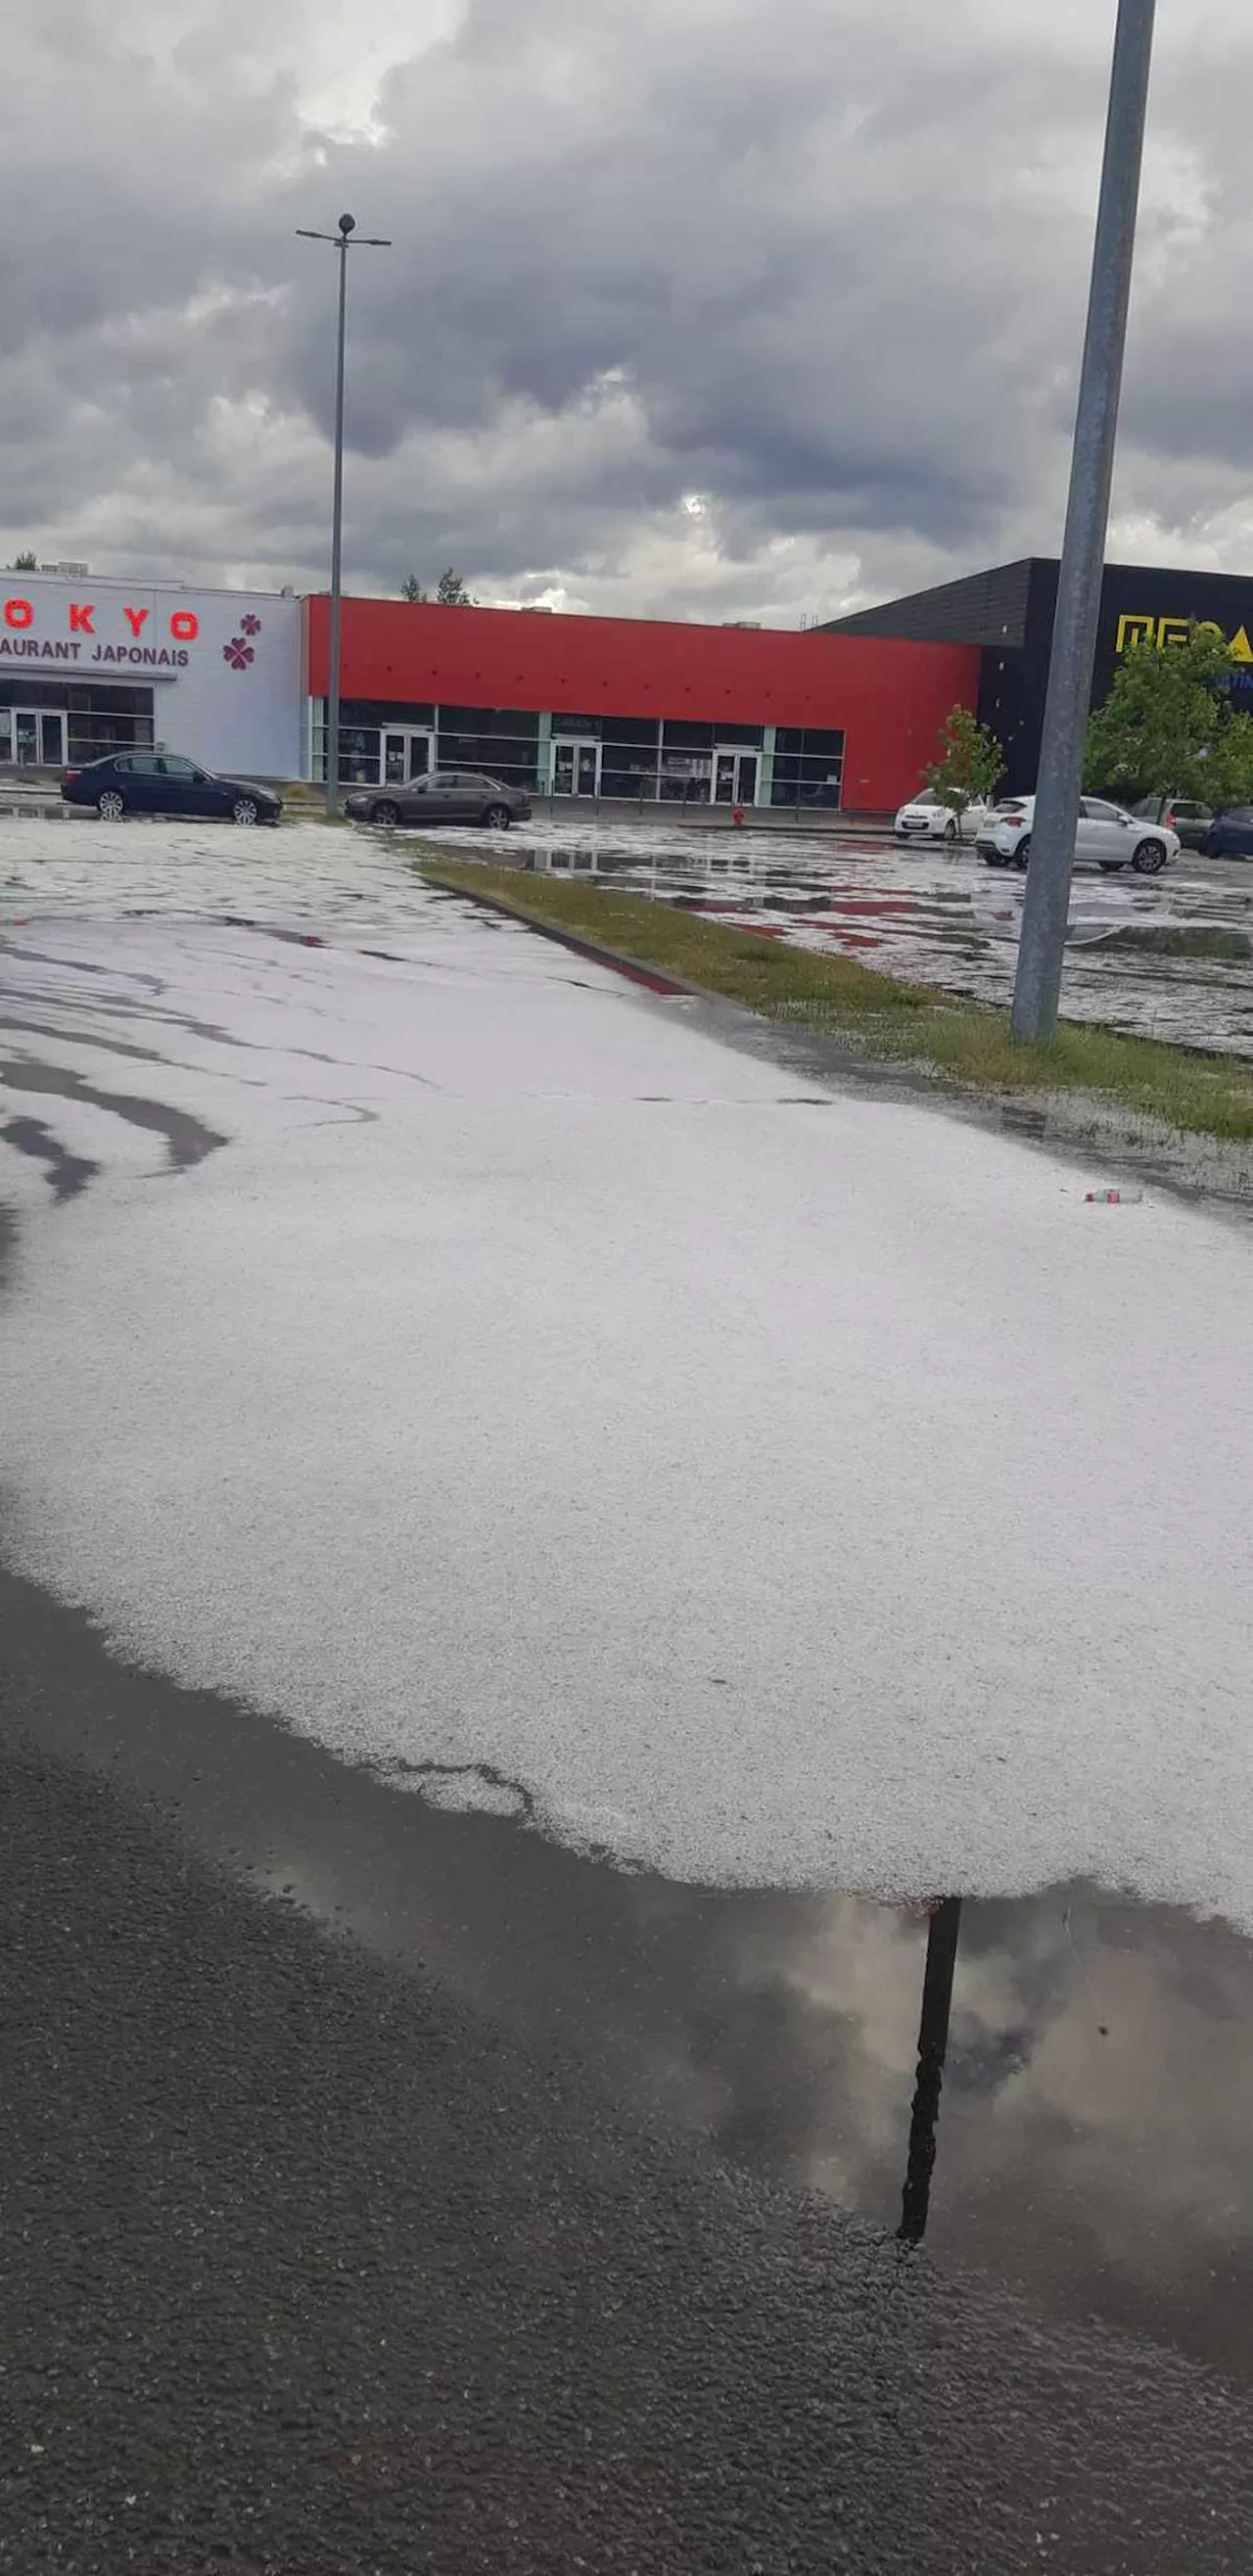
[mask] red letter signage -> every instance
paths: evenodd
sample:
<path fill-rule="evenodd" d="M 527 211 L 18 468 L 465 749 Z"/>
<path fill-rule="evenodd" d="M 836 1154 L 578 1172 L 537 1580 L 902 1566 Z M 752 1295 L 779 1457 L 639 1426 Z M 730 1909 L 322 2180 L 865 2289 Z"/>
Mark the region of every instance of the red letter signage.
<path fill-rule="evenodd" d="M 124 612 L 134 638 L 138 640 L 143 626 L 151 612 L 146 608 L 137 609 L 126 605 Z"/>
<path fill-rule="evenodd" d="M 195 613 L 187 610 L 174 612 L 170 620 L 170 630 L 172 637 L 181 642 L 189 642 L 197 639 L 199 632 L 199 621 Z"/>
<path fill-rule="evenodd" d="M 71 633 L 79 633 L 94 634 L 94 605 L 71 603 L 69 609 L 69 624 Z"/>
<path fill-rule="evenodd" d="M 34 622 L 34 610 L 32 604 L 24 598 L 10 598 L 5 601 L 4 610 L 5 622 L 12 629 L 28 629 Z"/>

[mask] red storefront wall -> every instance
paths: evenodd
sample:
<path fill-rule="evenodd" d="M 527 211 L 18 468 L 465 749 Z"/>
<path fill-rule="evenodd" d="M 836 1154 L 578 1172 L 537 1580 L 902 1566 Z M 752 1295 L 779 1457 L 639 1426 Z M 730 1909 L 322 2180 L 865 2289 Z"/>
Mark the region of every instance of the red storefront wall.
<path fill-rule="evenodd" d="M 350 699 L 695 720 L 843 730 L 846 736 L 843 802 L 856 810 L 890 810 L 917 788 L 950 708 L 977 703 L 980 661 L 978 648 L 873 638 L 420 605 L 350 597 L 343 602 L 342 697 Z M 308 694 L 322 698 L 327 688 L 329 600 L 322 594 L 307 601 Z"/>

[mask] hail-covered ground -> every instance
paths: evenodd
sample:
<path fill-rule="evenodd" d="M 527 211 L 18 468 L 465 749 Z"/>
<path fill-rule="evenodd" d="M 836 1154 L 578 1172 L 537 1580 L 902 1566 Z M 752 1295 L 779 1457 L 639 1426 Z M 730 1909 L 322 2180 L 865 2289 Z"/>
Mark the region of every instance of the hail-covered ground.
<path fill-rule="evenodd" d="M 1253 1922 L 1253 1768 L 1249 1732 L 1253 1246 L 1247 1231 L 1162 1195 L 1113 1209 L 1084 1203 L 1103 1178 L 920 1105 L 822 1088 L 713 1039 L 696 1004 L 660 998 L 415 881 L 400 851 L 337 832 L 11 823 L 0 844 L 1 1190 L 17 1215 L 4 1300 L 6 1554 L 60 1595 L 89 1607 L 119 1651 L 265 1710 L 408 1789 L 506 1808 L 562 1839 L 684 1878 L 911 1893 L 1011 1891 L 1081 1873 Z"/>

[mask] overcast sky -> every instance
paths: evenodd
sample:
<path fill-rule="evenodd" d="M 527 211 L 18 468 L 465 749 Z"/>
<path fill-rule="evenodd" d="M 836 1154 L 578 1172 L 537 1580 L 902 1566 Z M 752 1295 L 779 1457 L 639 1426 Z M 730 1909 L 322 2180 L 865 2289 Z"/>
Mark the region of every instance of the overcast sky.
<path fill-rule="evenodd" d="M 206 580 L 324 583 L 330 474 L 334 254 L 292 237 L 349 209 L 396 247 L 353 256 L 346 562 L 349 587 L 387 591 L 453 561 L 482 596 L 618 612 L 798 622 L 1020 552 L 1057 550 L 1115 0 L 589 0 L 9 0 L 0 86 L 0 549 Z M 1253 570 L 1253 337 L 1246 314 L 1253 255 L 1253 11 L 1248 0 L 1163 0 L 1112 554 Z"/>

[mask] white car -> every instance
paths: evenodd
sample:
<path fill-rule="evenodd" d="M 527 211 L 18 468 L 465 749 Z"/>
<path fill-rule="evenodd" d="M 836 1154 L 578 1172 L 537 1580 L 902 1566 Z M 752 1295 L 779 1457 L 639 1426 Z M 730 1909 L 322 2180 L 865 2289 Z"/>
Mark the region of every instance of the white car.
<path fill-rule="evenodd" d="M 957 815 L 930 790 L 925 790 L 900 808 L 894 819 L 894 835 L 901 840 L 936 838 L 951 842 L 960 838 L 973 838 L 985 820 L 989 809 L 982 804 L 971 804 L 965 811 L 959 828 Z"/>
<path fill-rule="evenodd" d="M 1165 826 L 1148 824 L 1112 802 L 1085 796 L 1081 801 L 1075 848 L 1076 862 L 1094 864 L 1110 874 L 1129 865 L 1142 875 L 1157 874 L 1178 857 L 1181 845 L 1177 832 Z M 990 867 L 1027 867 L 1029 857 L 1035 804 L 1034 795 L 1005 801 L 987 816 L 977 835 L 976 849 Z"/>

